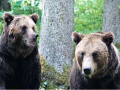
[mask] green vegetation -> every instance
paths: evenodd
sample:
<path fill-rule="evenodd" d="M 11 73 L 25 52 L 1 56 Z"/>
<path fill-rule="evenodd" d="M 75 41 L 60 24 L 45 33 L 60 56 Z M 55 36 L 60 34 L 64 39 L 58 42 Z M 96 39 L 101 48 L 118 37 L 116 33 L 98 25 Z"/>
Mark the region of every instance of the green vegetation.
<path fill-rule="evenodd" d="M 82 33 L 86 33 L 85 34 L 93 32 L 100 31 L 102 30 L 103 16 L 104 0 L 75 0 L 75 8 L 74 6 L 75 14 L 74 18 L 75 22 L 75 31 Z"/>

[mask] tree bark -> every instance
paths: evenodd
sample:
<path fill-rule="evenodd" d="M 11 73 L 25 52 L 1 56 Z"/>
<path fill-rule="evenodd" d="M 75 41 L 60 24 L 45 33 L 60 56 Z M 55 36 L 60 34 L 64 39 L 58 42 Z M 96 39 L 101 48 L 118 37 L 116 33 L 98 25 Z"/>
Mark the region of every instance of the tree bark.
<path fill-rule="evenodd" d="M 8 0 L 0 0 L 0 10 L 3 10 L 1 9 L 6 10 L 10 10 L 11 8 L 11 6 L 9 2 L 8 4 Z"/>
<path fill-rule="evenodd" d="M 105 0 L 104 7 L 104 12 L 103 27 L 103 31 L 106 31 L 104 32 L 108 31 L 112 31 L 115 35 L 115 39 L 114 43 L 120 43 L 120 9 L 119 8 L 120 4 L 120 0 Z"/>
<path fill-rule="evenodd" d="M 41 24 L 40 39 L 40 49 L 39 47 L 40 55 L 41 53 L 46 60 L 48 64 L 48 65 L 53 66 L 56 70 L 57 71 L 61 73 L 63 72 L 63 69 L 65 65 L 71 65 L 73 53 L 73 49 L 72 38 L 71 38 L 74 27 L 74 0 L 43 0 L 42 18 Z"/>

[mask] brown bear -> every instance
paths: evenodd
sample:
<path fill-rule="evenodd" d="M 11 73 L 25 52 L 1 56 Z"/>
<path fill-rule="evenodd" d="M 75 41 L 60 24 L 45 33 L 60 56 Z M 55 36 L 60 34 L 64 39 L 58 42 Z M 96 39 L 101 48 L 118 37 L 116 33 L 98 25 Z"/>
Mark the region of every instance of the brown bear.
<path fill-rule="evenodd" d="M 73 64 L 70 75 L 70 89 L 120 89 L 120 66 L 119 53 L 117 49 L 113 43 L 112 43 L 114 39 L 114 34 L 111 32 L 106 33 L 102 32 L 93 33 L 85 35 L 79 34 L 77 32 L 73 32 L 72 37 L 73 41 L 76 43 L 75 56 L 73 62 Z"/>
<path fill-rule="evenodd" d="M 37 42 L 37 38 L 38 36 L 37 31 L 36 24 L 39 18 L 37 14 L 33 14 L 29 16 L 23 15 L 13 16 L 13 15 L 9 13 L 5 13 L 3 18 L 5 22 L 5 26 L 3 31 L 2 33 L 0 47 L 0 88 L 5 89 L 39 89 L 41 78 L 41 67 L 38 50 Z"/>

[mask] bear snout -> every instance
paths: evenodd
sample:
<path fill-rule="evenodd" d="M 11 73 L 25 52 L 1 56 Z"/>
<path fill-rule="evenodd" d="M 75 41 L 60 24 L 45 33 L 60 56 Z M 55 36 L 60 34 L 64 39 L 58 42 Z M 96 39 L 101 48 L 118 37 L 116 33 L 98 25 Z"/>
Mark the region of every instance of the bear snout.
<path fill-rule="evenodd" d="M 37 37 L 40 35 L 36 34 L 34 35 L 33 36 L 33 42 L 36 42 L 37 38 Z"/>

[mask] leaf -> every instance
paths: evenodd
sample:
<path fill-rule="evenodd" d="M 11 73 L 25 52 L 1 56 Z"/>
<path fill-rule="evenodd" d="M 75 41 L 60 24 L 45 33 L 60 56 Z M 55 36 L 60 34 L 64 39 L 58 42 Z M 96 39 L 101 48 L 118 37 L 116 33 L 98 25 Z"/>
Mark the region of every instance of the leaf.
<path fill-rule="evenodd" d="M 22 4 L 22 0 L 18 0 L 20 1 L 16 1 L 15 6 L 20 6 Z"/>
<path fill-rule="evenodd" d="M 45 85 L 47 85 L 47 81 L 46 81 L 42 83 Z"/>

